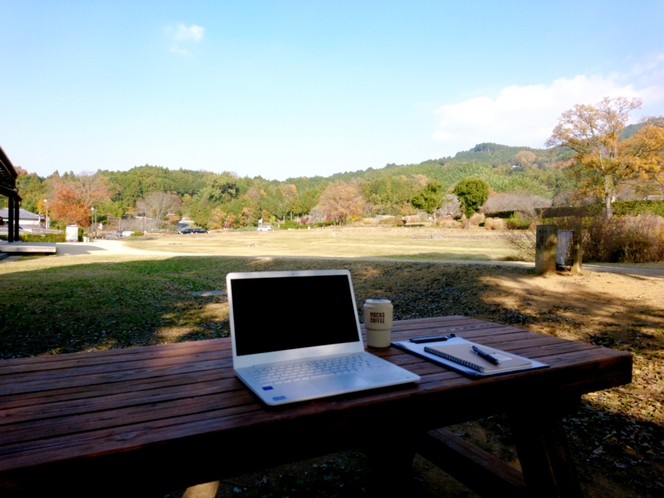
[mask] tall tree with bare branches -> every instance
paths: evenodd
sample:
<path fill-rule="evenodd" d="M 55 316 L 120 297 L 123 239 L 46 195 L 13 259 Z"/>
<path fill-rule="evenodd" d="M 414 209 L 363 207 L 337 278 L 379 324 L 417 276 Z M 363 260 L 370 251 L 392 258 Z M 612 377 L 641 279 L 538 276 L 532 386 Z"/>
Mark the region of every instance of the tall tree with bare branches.
<path fill-rule="evenodd" d="M 149 216 L 154 219 L 158 229 L 160 227 L 169 212 L 177 210 L 182 204 L 177 195 L 163 192 L 153 192 L 136 202 L 136 209 L 145 216 Z"/>

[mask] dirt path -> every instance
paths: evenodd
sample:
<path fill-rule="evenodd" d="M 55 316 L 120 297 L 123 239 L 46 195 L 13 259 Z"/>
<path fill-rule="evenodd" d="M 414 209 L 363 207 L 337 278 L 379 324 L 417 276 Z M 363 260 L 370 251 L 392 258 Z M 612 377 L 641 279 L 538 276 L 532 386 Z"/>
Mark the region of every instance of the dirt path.
<path fill-rule="evenodd" d="M 58 243 L 56 256 L 67 256 L 82 255 L 99 256 L 115 254 L 128 255 L 182 256 L 211 256 L 207 254 L 197 254 L 177 252 L 154 251 L 142 250 L 129 247 L 121 240 L 109 240 L 100 239 L 87 243 Z M 584 269 L 594 272 L 604 272 L 655 277 L 664 277 L 664 266 L 658 268 L 651 265 L 618 265 L 596 264 L 585 264 Z M 412 260 L 392 258 L 353 258 L 358 261 L 385 261 L 402 262 L 407 261 L 439 264 L 482 265 L 529 268 L 534 268 L 534 263 L 526 262 L 486 261 L 452 260 Z M 288 256 L 268 256 L 277 259 L 321 259 L 316 257 Z M 346 260 L 350 258 L 324 258 L 333 259 Z"/>

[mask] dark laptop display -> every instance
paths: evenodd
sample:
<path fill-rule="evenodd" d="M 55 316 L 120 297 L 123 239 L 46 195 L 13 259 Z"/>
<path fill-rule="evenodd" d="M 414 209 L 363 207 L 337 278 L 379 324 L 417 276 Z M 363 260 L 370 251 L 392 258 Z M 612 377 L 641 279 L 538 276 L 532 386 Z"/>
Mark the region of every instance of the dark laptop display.
<path fill-rule="evenodd" d="M 235 328 L 238 332 L 235 339 L 238 356 L 358 341 L 355 314 L 355 305 L 349 285 L 349 279 L 344 275 L 237 279 L 231 282 L 234 303 L 233 307 Z M 265 303 L 277 304 L 280 311 L 268 311 L 271 307 Z"/>

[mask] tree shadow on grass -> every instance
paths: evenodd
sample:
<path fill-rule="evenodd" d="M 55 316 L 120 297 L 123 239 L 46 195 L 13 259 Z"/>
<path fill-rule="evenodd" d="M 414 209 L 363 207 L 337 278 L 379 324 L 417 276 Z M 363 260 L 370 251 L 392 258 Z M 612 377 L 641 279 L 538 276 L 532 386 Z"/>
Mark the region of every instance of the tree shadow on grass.
<path fill-rule="evenodd" d="M 431 253 L 399 254 L 385 255 L 380 257 L 392 259 L 405 260 L 415 260 L 448 261 L 497 261 L 495 255 L 475 253 L 462 253 L 440 252 L 430 252 Z"/>
<path fill-rule="evenodd" d="M 661 397 L 664 359 L 664 305 L 654 299 L 662 294 L 662 279 L 625 275 L 600 274 L 535 276 L 528 269 L 477 264 L 454 264 L 421 262 L 207 257 L 177 257 L 112 263 L 91 263 L 12 272 L 4 266 L 2 278 L 4 294 L 0 307 L 0 355 L 4 358 L 126 347 L 220 337 L 228 335 L 228 321 L 225 295 L 194 296 L 191 291 L 224 290 L 226 273 L 236 271 L 347 268 L 353 276 L 358 309 L 362 321 L 362 303 L 368 298 L 385 298 L 393 301 L 396 320 L 445 315 L 464 315 L 527 328 L 540 333 L 631 351 L 635 356 L 634 383 L 584 398 L 581 412 L 565 423 L 575 448 L 581 474 L 587 487 L 598 487 L 590 495 L 598 495 L 613 487 L 627 494 L 662 493 L 661 474 L 664 457 L 662 418 Z M 263 312 L 296 316 L 298 307 L 314 305 L 313 296 L 257 296 L 256 308 Z M 485 431 L 503 432 L 503 423 L 498 428 L 486 420 Z M 599 485 L 590 477 L 601 471 L 607 482 Z M 649 435 L 635 447 L 633 434 Z"/>

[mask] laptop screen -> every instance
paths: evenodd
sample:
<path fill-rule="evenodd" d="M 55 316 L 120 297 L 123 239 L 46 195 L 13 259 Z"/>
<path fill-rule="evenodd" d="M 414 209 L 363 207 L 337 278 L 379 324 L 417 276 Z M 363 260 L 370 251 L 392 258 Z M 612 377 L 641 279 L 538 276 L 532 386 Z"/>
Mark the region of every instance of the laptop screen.
<path fill-rule="evenodd" d="M 231 285 L 236 354 L 240 356 L 358 341 L 359 337 L 355 315 L 355 305 L 348 275 L 315 275 L 311 276 L 243 278 L 231 280 Z"/>

